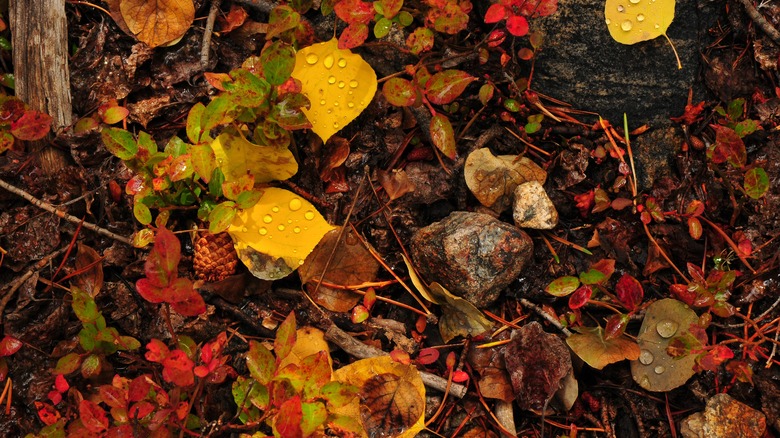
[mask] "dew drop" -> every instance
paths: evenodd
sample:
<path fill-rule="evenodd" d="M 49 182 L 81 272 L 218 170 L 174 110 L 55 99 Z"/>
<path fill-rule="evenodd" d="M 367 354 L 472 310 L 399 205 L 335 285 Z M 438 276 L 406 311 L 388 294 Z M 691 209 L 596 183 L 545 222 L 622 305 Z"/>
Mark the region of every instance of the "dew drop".
<path fill-rule="evenodd" d="M 301 228 L 296 226 L 295 228 L 294 226 L 293 232 L 296 233 L 296 234 L 301 232 Z"/>
<path fill-rule="evenodd" d="M 639 14 L 636 16 L 636 20 L 639 22 L 640 22 L 644 21 L 645 17 L 644 14 Z"/>
<path fill-rule="evenodd" d="M 273 217 L 270 215 L 268 214 L 263 217 L 263 222 L 266 223 L 271 223 L 273 221 Z"/>
<path fill-rule="evenodd" d="M 304 214 L 304 218 L 308 220 L 313 220 L 315 216 L 313 211 L 306 211 Z"/>
<path fill-rule="evenodd" d="M 618 12 L 624 12 L 625 9 L 623 5 L 618 5 L 617 8 Z"/>
<path fill-rule="evenodd" d="M 346 59 L 342 58 L 338 61 L 337 65 L 341 68 L 342 68 L 346 67 L 347 63 Z"/>
<path fill-rule="evenodd" d="M 304 264 L 304 260 L 302 259 L 298 261 L 298 264 L 299 266 Z"/>
<path fill-rule="evenodd" d="M 293 198 L 289 203 L 289 208 L 291 211 L 295 211 L 299 210 L 302 206 L 302 204 L 301 200 L 297 198 Z"/>
<path fill-rule="evenodd" d="M 655 24 L 654 26 L 656 29 L 660 28 L 660 25 L 659 24 Z"/>
<path fill-rule="evenodd" d="M 334 64 L 334 59 L 332 55 L 327 55 L 323 61 L 324 66 L 328 69 L 332 68 L 332 67 Z"/>
<path fill-rule="evenodd" d="M 348 93 L 350 95 L 354 94 L 352 93 L 354 92 L 350 90 Z"/>
<path fill-rule="evenodd" d="M 332 109 L 328 109 L 327 112 L 329 114 L 330 114 L 334 111 Z"/>
<path fill-rule="evenodd" d="M 339 102 L 338 101 L 334 101 L 333 104 L 334 107 L 338 107 L 339 106 Z"/>
<path fill-rule="evenodd" d="M 242 232 L 246 233 L 247 231 L 248 233 L 248 229 L 247 227 L 243 227 L 242 230 Z"/>
<path fill-rule="evenodd" d="M 347 105 L 349 108 L 353 108 L 354 107 L 354 103 L 350 102 L 349 101 Z"/>
<path fill-rule="evenodd" d="M 274 206 L 272 209 L 272 212 L 277 213 L 281 210 L 279 208 L 278 206 Z"/>
<path fill-rule="evenodd" d="M 340 125 L 339 124 L 338 122 L 334 122 L 333 125 L 334 129 L 338 129 Z"/>
<path fill-rule="evenodd" d="M 605 18 L 605 22 L 607 25 L 611 24 L 611 20 L 607 18 L 606 20 Z"/>
<path fill-rule="evenodd" d="M 656 330 L 661 337 L 665 338 L 669 338 L 675 335 L 678 329 L 679 325 L 677 322 L 669 320 L 662 320 L 657 323 Z"/>
<path fill-rule="evenodd" d="M 334 84 L 336 81 L 336 80 L 335 76 L 330 76 L 328 79 L 328 83 L 330 84 Z"/>
<path fill-rule="evenodd" d="M 641 0 L 629 0 L 632 4 L 636 4 L 640 3 Z"/>
<path fill-rule="evenodd" d="M 633 25 L 631 21 L 630 20 L 626 20 L 621 23 L 621 29 L 624 31 L 629 31 L 632 29 Z"/>
<path fill-rule="evenodd" d="M 262 227 L 259 230 L 259 234 L 262 235 L 266 235 L 268 231 L 267 230 L 266 228 Z"/>
<path fill-rule="evenodd" d="M 339 80 L 338 87 L 339 89 L 344 88 L 346 84 L 344 83 L 346 82 L 340 81 Z"/>
<path fill-rule="evenodd" d="M 659 375 L 664 373 L 666 368 L 660 365 L 654 368 L 654 372 Z"/>
<path fill-rule="evenodd" d="M 357 88 L 358 86 L 359 85 L 357 80 L 351 80 L 349 83 L 350 88 Z"/>
<path fill-rule="evenodd" d="M 311 65 L 316 64 L 319 59 L 317 55 L 313 53 L 306 55 L 306 62 Z"/>
<path fill-rule="evenodd" d="M 277 229 L 280 231 L 284 231 L 285 229 L 285 225 L 281 224 L 277 226 Z"/>
<path fill-rule="evenodd" d="M 639 358 L 640 363 L 647 365 L 651 364 L 653 362 L 654 358 L 653 354 L 648 350 L 641 350 Z"/>

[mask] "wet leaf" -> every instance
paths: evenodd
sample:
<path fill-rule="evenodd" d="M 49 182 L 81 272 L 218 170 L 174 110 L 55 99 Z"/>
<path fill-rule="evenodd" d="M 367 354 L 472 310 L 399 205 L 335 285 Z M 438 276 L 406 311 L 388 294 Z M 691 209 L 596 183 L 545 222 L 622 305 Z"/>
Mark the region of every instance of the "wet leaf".
<path fill-rule="evenodd" d="M 445 70 L 430 77 L 425 86 L 425 92 L 426 96 L 431 103 L 441 105 L 451 103 L 460 96 L 468 85 L 478 79 L 460 70 Z"/>
<path fill-rule="evenodd" d="M 300 266 L 326 233 L 333 229 L 309 202 L 286 190 L 275 188 L 267 188 L 258 202 L 252 207 L 237 213 L 228 231 L 233 239 L 238 256 L 254 275 L 262 279 L 277 279 L 288 275 Z"/>
<path fill-rule="evenodd" d="M 291 363 L 299 365 L 308 357 L 323 352 L 329 352 L 329 346 L 325 340 L 323 332 L 313 327 L 308 326 L 298 329 L 295 333 L 295 342 L 291 351 L 280 362 L 278 368 L 283 368 Z M 326 382 L 330 380 L 331 372 L 331 360 L 329 355 L 325 355 L 328 369 Z"/>
<path fill-rule="evenodd" d="M 262 385 L 267 385 L 273 377 L 277 369 L 276 360 L 270 351 L 257 341 L 250 341 L 249 348 L 247 355 L 247 367 L 253 379 Z"/>
<path fill-rule="evenodd" d="M 274 41 L 272 44 L 264 48 L 260 56 L 260 63 L 263 68 L 263 75 L 271 85 L 280 85 L 286 81 L 290 76 L 295 65 L 295 52 L 292 46 L 281 41 Z"/>
<path fill-rule="evenodd" d="M 174 42 L 181 38 L 191 25 L 194 19 L 195 11 L 193 0 L 124 0 L 119 3 L 119 10 L 126 26 L 138 40 L 144 42 L 152 48 Z"/>
<path fill-rule="evenodd" d="M 605 4 L 605 18 L 608 29 L 613 39 L 620 43 L 630 45 L 643 41 L 650 40 L 662 35 L 666 35 L 667 29 L 674 19 L 675 7 L 675 0 L 640 1 L 612 0 L 607 0 Z"/>
<path fill-rule="evenodd" d="M 105 411 L 92 401 L 86 400 L 81 400 L 79 404 L 79 417 L 81 422 L 88 431 L 95 433 L 100 433 L 106 430 L 108 427 L 109 422 Z"/>
<path fill-rule="evenodd" d="M 0 357 L 4 357 L 12 355 L 18 351 L 24 345 L 21 341 L 13 337 L 6 335 L 0 342 Z"/>
<path fill-rule="evenodd" d="M 344 232 L 341 240 L 336 245 L 341 229 L 335 228 L 327 233 L 301 266 L 299 272 L 302 281 L 316 303 L 334 312 L 349 312 L 360 300 L 361 296 L 354 292 L 321 285 L 317 288 L 318 279 L 325 273 L 322 280 L 328 283 L 343 286 L 356 285 L 377 280 L 379 264 L 351 230 Z"/>
<path fill-rule="evenodd" d="M 747 195 L 754 199 L 758 199 L 764 196 L 769 189 L 769 179 L 765 170 L 760 167 L 755 167 L 746 172 L 744 179 L 744 187 Z"/>
<path fill-rule="evenodd" d="M 123 129 L 107 127 L 102 130 L 101 137 L 106 148 L 114 155 L 123 160 L 129 160 L 133 158 L 138 151 L 138 146 L 136 141 L 131 133 Z"/>
<path fill-rule="evenodd" d="M 372 436 L 379 436 L 405 438 L 414 438 L 424 427 L 425 389 L 417 369 L 410 365 L 404 365 L 394 361 L 388 355 L 374 358 L 359 360 L 334 372 L 334 380 L 360 387 L 360 397 L 341 409 L 335 410 L 337 414 L 361 419 L 365 429 L 371 431 Z"/>
<path fill-rule="evenodd" d="M 643 287 L 637 279 L 628 274 L 624 274 L 617 282 L 615 291 L 618 298 L 623 305 L 628 309 L 632 311 L 636 309 L 638 305 L 642 302 L 644 295 Z"/>
<path fill-rule="evenodd" d="M 274 342 L 274 351 L 278 362 L 286 358 L 290 353 L 296 343 L 297 336 L 296 327 L 296 320 L 294 312 L 291 312 L 278 328 Z"/>
<path fill-rule="evenodd" d="M 573 310 L 578 309 L 584 306 L 592 296 L 592 288 L 587 285 L 582 285 L 569 296 L 569 308 Z"/>
<path fill-rule="evenodd" d="M 561 339 L 554 335 L 544 332 L 541 325 L 537 322 L 533 322 L 511 332 L 511 341 L 505 347 L 504 357 L 519 407 L 524 410 L 542 410 L 559 389 L 560 382 L 571 372 L 572 366 L 570 352 Z"/>
<path fill-rule="evenodd" d="M 464 178 L 469 189 L 481 204 L 497 212 L 503 212 L 512 205 L 515 190 L 519 184 L 531 181 L 537 181 L 543 185 L 547 175 L 543 169 L 526 157 L 521 157 L 514 155 L 506 155 L 494 156 L 488 148 L 480 148 L 470 153 L 466 160 L 464 171 Z"/>
<path fill-rule="evenodd" d="M 411 106 L 415 104 L 417 97 L 417 90 L 411 81 L 401 78 L 395 77 L 388 80 L 383 86 L 382 91 L 385 97 L 390 104 L 395 106 L 402 107 Z"/>
<path fill-rule="evenodd" d="M 281 5 L 274 8 L 269 15 L 268 28 L 266 35 L 266 39 L 270 40 L 283 32 L 294 29 L 300 24 L 301 18 L 300 14 L 287 5 Z"/>
<path fill-rule="evenodd" d="M 520 37 L 528 34 L 529 28 L 528 22 L 526 18 L 518 15 L 515 15 L 508 18 L 506 22 L 506 27 L 509 32 L 514 36 Z"/>
<path fill-rule="evenodd" d="M 604 335 L 604 330 L 600 327 L 583 327 L 576 329 L 578 333 L 574 334 L 567 338 L 566 342 L 577 355 L 590 366 L 598 370 L 602 369 L 609 364 L 624 360 L 635 360 L 639 357 L 640 351 L 639 346 L 632 340 L 624 336 L 619 337 L 607 340 Z"/>
<path fill-rule="evenodd" d="M 445 116 L 441 114 L 436 114 L 431 119 L 430 128 L 429 126 L 432 141 L 439 151 L 449 158 L 454 160 L 456 158 L 457 154 L 454 131 L 449 119 Z"/>
<path fill-rule="evenodd" d="M 227 181 L 236 180 L 247 174 L 253 175 L 257 184 L 277 180 L 286 180 L 295 174 L 298 170 L 298 165 L 291 151 L 286 147 L 262 146 L 250 142 L 240 136 L 229 133 L 224 133 L 211 143 L 212 148 L 218 164 Z"/>
<path fill-rule="evenodd" d="M 377 88 L 376 75 L 371 66 L 360 57 L 349 50 L 339 49 L 337 40 L 333 39 L 327 42 L 312 45 L 298 51 L 296 55 L 296 62 L 292 76 L 301 81 L 301 91 L 311 102 L 311 109 L 302 109 L 312 124 L 312 130 L 325 142 L 334 134 L 352 121 L 366 108 L 373 98 Z"/>
<path fill-rule="evenodd" d="M 380 184 L 387 194 L 391 201 L 397 199 L 407 193 L 415 191 L 416 186 L 410 179 L 404 169 L 396 169 L 386 172 L 381 169 L 377 169 L 377 178 Z"/>

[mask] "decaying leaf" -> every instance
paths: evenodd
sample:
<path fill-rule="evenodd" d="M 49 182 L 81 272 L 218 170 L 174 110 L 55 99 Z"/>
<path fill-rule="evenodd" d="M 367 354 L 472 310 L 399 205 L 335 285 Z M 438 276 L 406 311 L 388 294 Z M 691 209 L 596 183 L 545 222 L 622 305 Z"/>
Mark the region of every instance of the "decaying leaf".
<path fill-rule="evenodd" d="M 126 27 L 129 33 L 152 48 L 177 42 L 191 26 L 195 15 L 195 8 L 192 0 L 115 0 L 110 2 L 111 8 L 116 21 L 115 4 L 120 14 L 123 22 L 119 27 Z"/>
<path fill-rule="evenodd" d="M 496 347 L 486 348 L 477 348 L 478 344 L 474 343 L 470 343 L 467 358 L 468 362 L 473 370 L 479 374 L 479 390 L 481 395 L 486 398 L 497 399 L 510 403 L 515 400 L 515 394 L 506 367 L 503 348 Z M 510 335 L 508 331 L 503 331 L 491 339 L 491 343 L 508 339 Z"/>
<path fill-rule="evenodd" d="M 348 290 L 331 288 L 324 285 L 316 286 L 320 276 L 324 273 L 323 281 L 333 284 L 342 286 L 355 285 L 376 280 L 379 264 L 352 231 L 345 232 L 334 253 L 334 247 L 342 229 L 336 228 L 325 235 L 300 268 L 299 273 L 313 300 L 324 307 L 335 312 L 348 312 L 360 301 L 361 295 Z"/>
<path fill-rule="evenodd" d="M 83 290 L 93 298 L 97 296 L 103 284 L 104 275 L 102 267 L 102 259 L 98 253 L 90 247 L 79 242 L 78 247 L 75 264 L 79 274 L 73 277 L 72 282 L 73 285 Z"/>
<path fill-rule="evenodd" d="M 547 176 L 545 171 L 530 159 L 513 155 L 494 156 L 488 148 L 482 148 L 474 151 L 467 157 L 464 169 L 464 174 L 467 186 L 481 204 L 499 213 L 511 207 L 515 188 L 520 184 L 530 181 L 537 181 L 543 185 Z"/>
<path fill-rule="evenodd" d="M 479 335 L 491 329 L 492 324 L 474 304 L 460 297 L 454 295 L 438 283 L 434 282 L 427 286 L 419 277 L 408 259 L 402 255 L 413 283 L 422 296 L 427 300 L 442 307 L 442 315 L 439 320 L 439 330 L 445 343 L 458 336 L 474 336 Z"/>
<path fill-rule="evenodd" d="M 282 278 L 297 269 L 325 234 L 333 229 L 309 202 L 289 191 L 277 188 L 267 188 L 260 199 L 252 208 L 238 211 L 228 231 L 233 239 L 238 256 L 254 276 L 262 279 L 271 280 Z"/>
<path fill-rule="evenodd" d="M 334 410 L 338 414 L 361 419 L 365 430 L 369 430 L 372 437 L 387 437 L 412 438 L 424 428 L 425 390 L 419 372 L 414 366 L 397 363 L 388 356 L 381 356 L 357 361 L 334 372 L 333 379 L 340 382 L 354 385 L 360 388 L 360 397 L 342 408 Z"/>
<path fill-rule="evenodd" d="M 298 166 L 294 157 L 287 147 L 262 146 L 251 143 L 239 135 L 224 132 L 211 143 L 212 148 L 226 181 L 234 181 L 248 174 L 253 175 L 256 183 L 262 183 L 277 180 L 286 180 L 297 172 Z"/>
<path fill-rule="evenodd" d="M 604 329 L 601 327 L 584 327 L 577 329 L 578 333 L 574 334 L 567 338 L 566 342 L 577 355 L 590 366 L 596 369 L 603 369 L 606 365 L 623 360 L 634 360 L 638 358 L 640 353 L 639 346 L 632 340 L 624 335 L 609 339 L 605 339 Z"/>
<path fill-rule="evenodd" d="M 632 376 L 639 385 L 650 391 L 666 392 L 682 385 L 694 374 L 696 354 L 688 354 L 678 357 L 672 357 L 667 352 L 667 348 L 672 340 L 676 338 L 685 337 L 690 334 L 690 326 L 698 322 L 698 318 L 695 312 L 682 302 L 674 299 L 662 299 L 649 306 L 646 313 L 637 338 L 639 344 L 637 358 L 633 359 L 631 363 Z"/>
<path fill-rule="evenodd" d="M 369 64 L 348 49 L 338 49 L 338 40 L 334 38 L 329 41 L 312 45 L 297 52 L 295 67 L 291 76 L 301 81 L 301 92 L 311 101 L 311 108 L 301 108 L 312 124 L 312 130 L 325 142 L 334 134 L 352 121 L 368 106 L 377 90 L 376 74 Z"/>
<path fill-rule="evenodd" d="M 398 169 L 386 172 L 378 168 L 377 173 L 377 179 L 389 197 L 391 201 L 397 199 L 405 194 L 415 190 L 415 184 L 411 181 L 406 172 L 402 169 Z"/>
<path fill-rule="evenodd" d="M 506 367 L 509 372 L 514 391 L 517 398 L 517 402 L 521 409 L 543 410 L 549 401 L 559 389 L 563 380 L 572 370 L 571 356 L 563 341 L 555 335 L 544 332 L 541 325 L 535 321 L 511 332 L 511 342 L 504 347 Z"/>

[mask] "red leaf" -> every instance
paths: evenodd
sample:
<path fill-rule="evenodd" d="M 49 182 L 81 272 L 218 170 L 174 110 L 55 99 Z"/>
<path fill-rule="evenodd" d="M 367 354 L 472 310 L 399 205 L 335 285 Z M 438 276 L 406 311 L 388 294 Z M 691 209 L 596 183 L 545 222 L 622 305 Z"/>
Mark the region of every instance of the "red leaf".
<path fill-rule="evenodd" d="M 98 388 L 100 396 L 103 402 L 107 405 L 112 408 L 125 408 L 127 405 L 127 395 L 126 391 L 116 387 L 109 385 L 103 385 Z"/>
<path fill-rule="evenodd" d="M 176 278 L 166 290 L 165 302 L 174 303 L 184 301 L 191 299 L 192 295 L 197 293 L 194 289 L 191 281 L 186 278 Z"/>
<path fill-rule="evenodd" d="M 523 15 L 529 17 L 536 16 L 541 17 L 548 16 L 556 12 L 558 4 L 557 0 L 536 0 L 532 1 L 525 1 L 519 2 L 520 12 Z"/>
<path fill-rule="evenodd" d="M 49 132 L 52 118 L 49 115 L 31 110 L 24 112 L 21 118 L 11 123 L 11 134 L 18 139 L 30 141 L 38 140 L 46 136 Z"/>
<path fill-rule="evenodd" d="M 439 105 L 451 103 L 460 96 L 468 85 L 478 79 L 460 70 L 445 70 L 430 77 L 425 85 L 425 93 L 430 102 Z"/>
<path fill-rule="evenodd" d="M 61 402 L 63 398 L 61 393 L 55 390 L 51 390 L 47 395 L 47 398 L 51 401 L 53 405 L 57 405 Z"/>
<path fill-rule="evenodd" d="M 13 337 L 6 335 L 0 342 L 0 357 L 10 356 L 19 350 L 23 345 L 21 341 Z"/>
<path fill-rule="evenodd" d="M 443 114 L 437 114 L 431 118 L 430 131 L 431 139 L 435 146 L 447 157 L 454 160 L 457 155 L 455 144 L 455 137 L 453 128 L 449 120 Z"/>
<path fill-rule="evenodd" d="M 506 18 L 506 14 L 507 12 L 506 7 L 501 4 L 497 3 L 490 6 L 485 15 L 484 22 L 487 24 L 495 23 L 500 21 Z"/>
<path fill-rule="evenodd" d="M 438 349 L 430 348 L 423 348 L 419 353 L 417 358 L 417 362 L 422 365 L 429 365 L 433 363 L 438 359 L 440 354 Z"/>
<path fill-rule="evenodd" d="M 55 388 L 58 392 L 63 393 L 67 392 L 70 387 L 68 383 L 63 374 L 57 374 L 54 385 Z"/>
<path fill-rule="evenodd" d="M 592 288 L 588 285 L 583 285 L 573 292 L 569 299 L 569 307 L 573 310 L 578 309 L 584 306 L 592 296 Z"/>
<path fill-rule="evenodd" d="M 642 301 L 643 297 L 643 289 L 640 282 L 629 274 L 624 274 L 618 281 L 616 288 L 616 293 L 618 298 L 624 306 L 630 310 L 634 311 Z"/>
<path fill-rule="evenodd" d="M 184 316 L 196 316 L 206 312 L 206 306 L 205 302 L 201 296 L 197 291 L 194 291 L 186 300 L 177 302 L 171 303 L 171 308 L 178 313 Z"/>
<path fill-rule="evenodd" d="M 670 120 L 687 125 L 692 125 L 699 119 L 704 107 L 705 102 L 703 101 L 695 105 L 687 104 L 684 111 L 683 115 L 678 117 L 671 117 Z"/>
<path fill-rule="evenodd" d="M 605 281 L 611 277 L 614 272 L 615 268 L 615 259 L 602 259 L 592 265 L 591 264 L 591 268 L 599 271 L 605 275 Z"/>
<path fill-rule="evenodd" d="M 507 30 L 513 35 L 517 37 L 524 36 L 528 33 L 529 28 L 528 23 L 525 17 L 515 15 L 507 19 L 506 24 Z"/>
<path fill-rule="evenodd" d="M 716 138 L 714 143 L 707 148 L 707 158 L 711 159 L 713 163 L 718 164 L 727 162 L 733 166 L 739 168 L 744 167 L 747 160 L 747 153 L 744 143 L 734 130 L 724 126 L 716 125 L 711 125 L 716 132 Z"/>
<path fill-rule="evenodd" d="M 703 232 L 703 228 L 699 219 L 695 217 L 691 217 L 687 219 L 687 222 L 689 234 L 692 238 L 697 240 L 701 237 Z"/>
<path fill-rule="evenodd" d="M 147 351 L 145 355 L 146 359 L 152 362 L 161 363 L 170 353 L 170 351 L 166 345 L 161 341 L 157 339 L 153 339 L 146 345 Z"/>
<path fill-rule="evenodd" d="M 166 288 L 157 286 L 148 278 L 141 278 L 136 283 L 136 289 L 141 296 L 147 301 L 154 304 L 161 303 L 166 301 Z"/>
<path fill-rule="evenodd" d="M 276 416 L 275 428 L 280 436 L 288 438 L 303 438 L 303 433 L 301 428 L 301 424 L 303 417 L 300 396 L 296 395 L 286 401 L 280 406 L 278 414 Z"/>
<path fill-rule="evenodd" d="M 345 28 L 339 38 L 338 45 L 338 49 L 351 49 L 360 46 L 368 38 L 369 30 L 367 24 L 357 23 L 355 24 L 351 24 Z"/>
<path fill-rule="evenodd" d="M 156 286 L 169 286 L 178 275 L 177 269 L 180 258 L 180 243 L 177 237 L 169 230 L 165 228 L 160 228 L 157 233 L 152 251 L 149 254 L 145 263 L 145 273 L 150 282 Z"/>
<path fill-rule="evenodd" d="M 586 217 L 595 203 L 595 192 L 592 188 L 590 191 L 574 196 L 574 199 L 576 203 L 576 207 L 580 210 L 580 215 Z"/>
<path fill-rule="evenodd" d="M 352 24 L 360 23 L 365 25 L 371 22 L 375 14 L 374 8 L 372 3 L 364 2 L 360 0 L 343 0 L 334 6 L 334 11 L 339 18 L 351 25 Z"/>
<path fill-rule="evenodd" d="M 81 421 L 85 428 L 94 433 L 100 433 L 104 431 L 108 428 L 108 419 L 104 410 L 95 403 L 88 400 L 82 400 L 79 404 L 79 413 Z"/>
<path fill-rule="evenodd" d="M 192 371 L 195 363 L 181 350 L 178 349 L 171 352 L 171 354 L 163 360 L 163 379 L 180 387 L 185 387 L 194 384 L 194 376 Z"/>
<path fill-rule="evenodd" d="M 469 376 L 466 372 L 459 370 L 457 370 L 453 372 L 453 382 L 457 383 L 461 383 L 465 382 L 469 380 Z"/>
<path fill-rule="evenodd" d="M 39 418 L 42 422 L 48 426 L 52 425 L 58 421 L 61 417 L 60 413 L 50 404 L 37 401 L 34 402 Z"/>
<path fill-rule="evenodd" d="M 628 315 L 619 314 L 617 315 L 613 315 L 608 319 L 606 324 L 604 337 L 606 341 L 607 340 L 616 338 L 622 335 L 625 331 L 627 325 L 630 319 Z"/>
<path fill-rule="evenodd" d="M 692 305 L 696 297 L 696 293 L 688 289 L 688 286 L 683 284 L 673 284 L 670 286 L 670 290 L 675 297 L 689 306 Z"/>

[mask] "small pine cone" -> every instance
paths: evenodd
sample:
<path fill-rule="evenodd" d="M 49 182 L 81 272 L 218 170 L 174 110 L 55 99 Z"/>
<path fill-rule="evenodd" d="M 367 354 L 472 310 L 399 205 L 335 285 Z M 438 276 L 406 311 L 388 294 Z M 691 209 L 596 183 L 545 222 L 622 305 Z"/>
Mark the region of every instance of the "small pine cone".
<path fill-rule="evenodd" d="M 193 262 L 194 268 L 197 278 L 210 282 L 220 281 L 235 273 L 238 260 L 231 237 L 225 232 L 217 234 L 213 234 L 206 232 L 198 235 L 197 241 L 195 243 L 195 252 Z"/>

